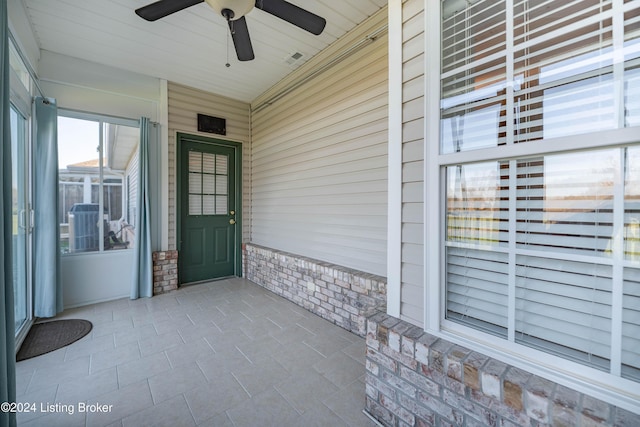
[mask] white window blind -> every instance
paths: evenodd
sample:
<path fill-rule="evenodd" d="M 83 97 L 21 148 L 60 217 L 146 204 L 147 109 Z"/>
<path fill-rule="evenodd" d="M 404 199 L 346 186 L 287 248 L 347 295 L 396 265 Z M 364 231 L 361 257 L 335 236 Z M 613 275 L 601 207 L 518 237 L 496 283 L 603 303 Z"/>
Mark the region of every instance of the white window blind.
<path fill-rule="evenodd" d="M 612 1 L 590 0 L 558 1 L 525 1 L 514 2 L 514 72 L 520 82 L 515 94 L 517 120 L 515 142 L 528 141 L 613 128 L 617 128 L 613 74 Z"/>
<path fill-rule="evenodd" d="M 545 251 L 552 250 L 567 253 L 603 256 L 609 256 L 611 251 L 611 241 L 613 234 L 613 213 L 614 183 L 618 169 L 616 159 L 619 150 L 609 150 L 549 156 L 518 162 L 517 177 L 516 183 L 518 190 L 517 203 L 517 247 Z"/>
<path fill-rule="evenodd" d="M 625 2 L 623 10 L 615 11 L 610 0 L 547 0 L 475 1 L 462 11 L 453 8 L 461 2 L 445 0 L 443 4 L 441 92 L 441 150 L 443 154 L 501 145 L 640 125 L 640 9 L 637 2 Z M 620 15 L 624 23 L 624 38 L 614 41 L 613 32 L 614 13 Z M 506 20 L 506 7 L 512 8 L 513 22 L 509 27 Z M 507 119 L 513 113 L 512 129 Z"/>
<path fill-rule="evenodd" d="M 508 189 L 504 184 L 509 177 L 508 164 L 502 165 L 496 162 L 490 162 L 468 165 L 458 165 L 447 168 L 447 282 L 448 286 L 447 311 L 449 317 L 485 330 L 490 333 L 505 337 L 508 323 L 507 303 L 508 285 L 508 255 L 506 251 L 508 240 Z"/>
<path fill-rule="evenodd" d="M 622 335 L 622 376 L 635 379 L 640 381 L 640 375 L 638 367 L 638 360 L 640 360 L 640 268 L 626 268 L 624 272 L 623 314 Z"/>
<path fill-rule="evenodd" d="M 640 148 L 630 147 L 545 156 L 522 160 L 477 163 L 447 167 L 447 209 L 446 242 L 447 318 L 504 338 L 508 337 L 509 287 L 513 285 L 515 294 L 515 342 L 534 347 L 599 369 L 610 370 L 613 312 L 614 269 L 627 263 L 623 273 L 624 287 L 622 321 L 623 336 L 622 343 L 623 375 L 637 377 L 640 372 L 640 268 L 630 268 L 638 263 L 640 180 Z M 615 243 L 616 209 L 624 209 L 622 228 L 625 241 L 617 252 Z M 510 274 L 509 252 L 515 253 L 515 270 Z M 515 165 L 515 174 L 511 175 L 509 165 Z"/>
<path fill-rule="evenodd" d="M 605 265 L 531 256 L 518 256 L 516 274 L 516 341 L 596 367 L 609 370 L 611 334 L 611 307 L 612 267 Z"/>
<path fill-rule="evenodd" d="M 640 1 L 563 0 L 443 1 L 441 41 L 442 45 L 440 140 L 440 166 L 445 169 L 445 234 L 444 251 L 446 320 L 470 327 L 625 378 L 640 380 L 640 147 L 636 144 L 579 151 L 574 143 L 562 154 L 541 151 L 531 156 L 470 163 L 464 151 L 490 149 L 524 143 L 528 144 L 580 134 L 594 142 L 600 132 L 640 125 Z M 603 146 L 611 146 L 612 140 L 602 140 Z M 464 162 L 456 162 L 458 153 Z"/>
<path fill-rule="evenodd" d="M 640 215 L 640 147 L 635 147 L 627 149 L 623 160 L 625 164 L 625 190 L 624 223 L 624 257 L 629 266 L 624 269 L 623 280 L 622 349 L 622 370 L 623 376 L 633 377 L 640 380 L 640 374 L 638 367 L 640 356 L 640 265 Z M 634 264 L 637 268 L 630 267 Z"/>
<path fill-rule="evenodd" d="M 189 177 L 188 181 L 189 191 L 189 215 L 226 215 L 228 208 L 228 156 L 194 151 L 189 151 Z"/>
<path fill-rule="evenodd" d="M 506 143 L 506 123 L 504 119 L 506 112 L 505 84 L 506 80 L 506 2 L 485 0 L 471 4 L 464 12 L 450 11 L 450 16 L 444 16 L 442 34 L 442 65 L 441 88 L 442 96 L 441 149 L 443 153 L 457 152 L 494 146 Z M 444 2 L 444 8 L 449 3 L 455 2 Z"/>

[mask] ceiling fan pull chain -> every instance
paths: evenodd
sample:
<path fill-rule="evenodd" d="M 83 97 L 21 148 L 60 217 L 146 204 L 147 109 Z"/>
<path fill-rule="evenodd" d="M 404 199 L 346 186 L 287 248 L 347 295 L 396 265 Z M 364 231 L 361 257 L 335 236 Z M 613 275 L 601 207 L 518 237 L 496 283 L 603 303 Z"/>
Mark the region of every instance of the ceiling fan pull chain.
<path fill-rule="evenodd" d="M 231 65 L 229 61 L 229 38 L 230 34 L 231 33 L 227 32 L 227 36 L 226 51 L 226 58 L 227 60 L 225 65 L 228 69 Z"/>

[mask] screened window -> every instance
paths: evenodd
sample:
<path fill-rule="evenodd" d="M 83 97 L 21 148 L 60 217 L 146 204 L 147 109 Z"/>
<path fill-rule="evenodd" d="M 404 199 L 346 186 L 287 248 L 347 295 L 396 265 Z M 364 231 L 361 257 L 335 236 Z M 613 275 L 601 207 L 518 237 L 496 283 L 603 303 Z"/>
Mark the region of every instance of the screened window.
<path fill-rule="evenodd" d="M 434 166 L 442 168 L 441 188 L 446 196 L 439 213 L 444 217 L 444 325 L 461 325 L 624 378 L 640 381 L 640 129 L 627 130 L 640 125 L 640 2 L 596 0 L 567 1 L 551 0 L 458 1 L 444 0 L 441 7 L 440 154 Z"/>

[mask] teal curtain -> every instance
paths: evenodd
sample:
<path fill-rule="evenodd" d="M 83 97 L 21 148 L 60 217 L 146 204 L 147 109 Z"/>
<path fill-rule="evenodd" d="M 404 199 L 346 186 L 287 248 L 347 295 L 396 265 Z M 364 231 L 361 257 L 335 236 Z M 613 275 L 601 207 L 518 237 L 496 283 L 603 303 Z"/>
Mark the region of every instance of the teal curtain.
<path fill-rule="evenodd" d="M 34 313 L 36 317 L 52 317 L 63 310 L 62 289 L 60 266 L 59 220 L 57 216 L 58 208 L 58 160 L 57 137 L 57 108 L 55 99 L 39 97 L 35 99 L 34 124 L 34 226 Z"/>
<path fill-rule="evenodd" d="M 157 145 L 158 141 L 158 125 L 143 117 L 140 122 L 140 132 L 138 178 L 137 213 L 135 236 L 135 255 L 134 270 L 131 294 L 131 299 L 136 299 L 142 297 L 151 297 L 153 293 L 152 239 L 151 234 L 152 213 L 150 209 L 150 144 Z"/>
<path fill-rule="evenodd" d="M 10 129 L 10 100 L 8 40 L 9 36 L 7 10 L 7 0 L 0 0 L 0 34 L 2 44 L 0 48 L 0 69 L 2 76 L 2 82 L 0 86 L 1 107 L 0 124 L 2 139 L 0 146 L 0 164 L 2 168 L 0 175 L 0 186 L 2 190 L 2 196 L 0 200 L 0 240 L 2 244 L 2 250 L 0 255 L 0 402 L 16 402 L 15 346 L 14 300 L 13 293 L 12 236 L 13 235 L 12 190 L 11 134 Z M 0 425 L 13 427 L 17 425 L 15 414 L 0 411 Z"/>

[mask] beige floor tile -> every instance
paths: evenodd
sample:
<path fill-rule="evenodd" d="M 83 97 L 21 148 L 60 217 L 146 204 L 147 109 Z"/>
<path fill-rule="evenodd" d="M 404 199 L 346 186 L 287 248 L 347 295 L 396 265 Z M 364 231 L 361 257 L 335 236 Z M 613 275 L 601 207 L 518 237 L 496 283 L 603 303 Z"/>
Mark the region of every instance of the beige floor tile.
<path fill-rule="evenodd" d="M 121 421 L 124 427 L 187 427 L 196 425 L 183 395 L 178 396 L 125 418 Z"/>
<path fill-rule="evenodd" d="M 355 381 L 362 376 L 363 370 L 363 365 L 359 363 L 349 356 L 341 352 L 336 352 L 327 358 L 314 364 L 313 368 L 338 387 L 342 388 Z"/>
<path fill-rule="evenodd" d="M 321 400 L 326 398 L 338 392 L 339 388 L 334 385 L 327 379 L 319 374 L 311 372 L 307 372 L 299 375 L 293 375 L 284 381 L 275 386 L 276 390 L 301 414 L 303 414 L 318 406 L 322 406 Z"/>
<path fill-rule="evenodd" d="M 97 353 L 91 355 L 91 373 L 93 374 L 102 370 L 114 367 L 120 364 L 136 360 L 141 358 L 140 348 L 137 342 L 132 342 L 128 344 L 108 350 Z"/>
<path fill-rule="evenodd" d="M 182 344 L 171 348 L 165 351 L 172 368 L 205 359 L 211 356 L 215 353 L 213 347 L 203 338 L 192 342 Z"/>
<path fill-rule="evenodd" d="M 131 384 L 116 390 L 99 396 L 87 402 L 110 406 L 112 410 L 101 414 L 96 412 L 87 414 L 87 427 L 99 427 L 106 426 L 119 421 L 123 418 L 135 413 L 140 412 L 153 406 L 153 401 L 149 387 L 148 382 L 146 380 Z"/>
<path fill-rule="evenodd" d="M 94 323 L 94 330 L 85 338 L 63 349 L 17 364 L 18 391 L 22 399 L 37 402 L 75 401 L 81 399 L 112 406 L 109 412 L 70 415 L 45 413 L 23 414 L 18 418 L 20 426 L 164 426 L 317 426 L 370 427 L 376 425 L 361 412 L 364 405 L 364 340 L 245 280 L 235 278 L 186 287 L 172 293 L 152 298 L 132 301 L 126 299 L 70 310 L 64 313 L 64 318 L 86 318 Z"/>
<path fill-rule="evenodd" d="M 94 374 L 75 378 L 59 384 L 56 396 L 56 402 L 63 403 L 75 404 L 79 402 L 86 402 L 87 400 L 114 390 L 118 389 L 118 380 L 116 371 L 116 367 L 112 367 Z"/>
<path fill-rule="evenodd" d="M 207 379 L 196 363 L 193 362 L 153 376 L 148 380 L 155 405 L 184 392 L 207 384 Z"/>
<path fill-rule="evenodd" d="M 364 426 L 375 426 L 376 424 L 367 417 L 362 411 L 364 407 L 365 395 L 365 386 L 363 382 L 359 380 L 350 384 L 346 387 L 323 401 L 325 405 L 351 426 L 357 427 Z"/>
<path fill-rule="evenodd" d="M 27 393 L 47 387 L 51 385 L 56 385 L 80 377 L 89 376 L 90 356 L 84 356 L 73 360 L 64 362 L 53 363 L 49 366 L 42 366 L 36 369 L 28 387 Z"/>
<path fill-rule="evenodd" d="M 199 424 L 220 414 L 222 414 L 229 409 L 242 404 L 250 399 L 250 397 L 230 373 L 226 372 L 219 375 L 215 378 L 205 385 L 188 391 L 184 393 L 186 399 L 195 421 Z"/>
<path fill-rule="evenodd" d="M 124 331 L 115 331 L 114 336 L 115 347 L 120 347 L 133 342 L 145 340 L 145 339 L 157 337 L 157 333 L 152 323 L 135 326 L 133 329 L 129 329 Z"/>
<path fill-rule="evenodd" d="M 130 384 L 136 383 L 142 380 L 146 380 L 154 376 L 170 370 L 171 367 L 166 355 L 164 352 L 158 352 L 143 358 L 117 365 L 118 381 L 119 387 L 122 388 Z"/>
<path fill-rule="evenodd" d="M 251 365 L 245 369 L 232 371 L 233 375 L 240 383 L 250 396 L 254 396 L 288 379 L 292 375 L 273 359 L 269 358 Z"/>
<path fill-rule="evenodd" d="M 31 403 L 36 405 L 35 408 L 28 408 L 30 409 L 16 414 L 18 425 L 22 425 L 35 419 L 43 417 L 47 413 L 43 413 L 40 409 L 40 404 L 54 403 L 58 385 L 54 384 L 47 387 L 39 388 L 18 398 L 18 401 L 24 403 Z"/>
<path fill-rule="evenodd" d="M 255 396 L 249 401 L 227 411 L 227 414 L 232 421 L 234 426 L 239 427 L 274 426 L 295 426 L 299 417 L 298 412 L 273 388 L 267 388 L 265 391 Z"/>
<path fill-rule="evenodd" d="M 161 352 L 184 343 L 184 342 L 176 330 L 172 332 L 157 336 L 153 336 L 139 341 L 139 346 L 142 357 L 145 357 L 158 352 Z"/>

